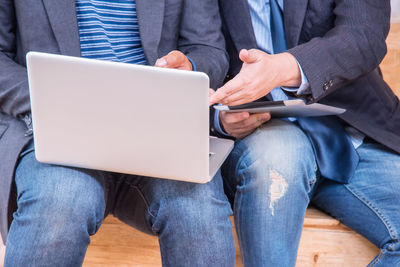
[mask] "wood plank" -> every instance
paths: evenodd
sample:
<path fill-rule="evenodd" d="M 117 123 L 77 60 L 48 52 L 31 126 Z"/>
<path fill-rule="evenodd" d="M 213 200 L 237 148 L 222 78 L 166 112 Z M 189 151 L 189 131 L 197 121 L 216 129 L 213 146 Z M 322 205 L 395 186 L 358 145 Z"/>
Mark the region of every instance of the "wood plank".
<path fill-rule="evenodd" d="M 155 266 L 161 266 L 161 258 L 158 241 L 157 237 L 148 235 L 140 232 L 125 224 L 124 224 L 114 217 L 108 216 L 103 223 L 98 233 L 91 238 L 91 244 L 88 249 L 83 266 L 89 267 L 94 266 L 142 266 L 146 267 Z M 235 233 L 236 259 L 237 262 L 236 267 L 242 267 L 239 248 Z"/>
<path fill-rule="evenodd" d="M 324 230 L 312 228 L 303 228 L 303 231 L 300 243 L 296 267 L 325 266 L 346 266 L 359 267 L 366 266 L 379 252 L 378 248 L 361 236 L 352 231 L 330 230 L 324 229 Z"/>
<path fill-rule="evenodd" d="M 319 266 L 348 266 L 357 267 L 366 266 L 378 252 L 377 248 L 362 237 L 341 224 L 336 220 L 321 212 L 312 208 L 308 208 L 298 254 L 298 259 L 296 267 Z M 161 260 L 157 238 L 140 232 L 122 223 L 116 218 L 109 216 L 105 221 L 97 234 L 92 237 L 92 242 L 89 248 L 85 259 L 84 266 L 88 267 L 95 266 L 141 266 L 146 267 L 161 266 Z M 236 267 L 242 267 L 237 240 L 235 233 L 236 256 Z M 0 243 L 0 262 L 3 263 L 4 251 L 4 245 Z"/>
<path fill-rule="evenodd" d="M 309 207 L 306 212 L 306 213 L 303 225 L 305 227 L 313 228 L 332 229 L 339 229 L 344 230 L 351 231 L 349 228 L 341 224 L 338 220 L 334 219 L 328 215 L 317 209 L 312 207 Z"/>
<path fill-rule="evenodd" d="M 373 258 L 378 253 L 378 249 L 371 243 L 342 224 L 324 213 L 313 208 L 309 208 L 306 214 L 300 246 L 298 254 L 298 261 L 296 267 L 317 266 L 348 266 L 357 267 L 366 266 Z M 161 261 L 157 237 L 147 235 L 119 222 L 116 218 L 109 216 L 105 221 L 97 234 L 92 239 L 92 243 L 88 250 L 84 265 L 85 267 L 98 266 L 161 266 Z M 234 229 L 233 230 L 235 234 L 236 256 L 236 267 L 243 267 L 240 258 L 240 253 Z"/>

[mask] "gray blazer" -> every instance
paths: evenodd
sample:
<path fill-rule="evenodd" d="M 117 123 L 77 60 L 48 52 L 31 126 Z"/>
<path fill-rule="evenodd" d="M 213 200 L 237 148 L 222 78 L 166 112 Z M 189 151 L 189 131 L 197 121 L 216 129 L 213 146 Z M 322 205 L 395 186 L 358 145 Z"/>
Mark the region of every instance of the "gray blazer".
<path fill-rule="evenodd" d="M 38 51 L 75 56 L 80 56 L 80 42 L 74 0 L 57 0 L 25 1 L 1 0 L 0 5 L 0 160 L 0 228 L 3 240 L 6 240 L 7 232 L 11 220 L 11 216 L 16 207 L 16 197 L 15 188 L 12 181 L 19 154 L 23 148 L 30 140 L 32 136 L 26 135 L 27 127 L 21 120 L 23 116 L 30 113 L 30 108 L 25 56 L 28 51 Z M 219 15 L 217 0 L 186 1 L 182 0 L 136 0 L 139 25 L 143 48 L 148 64 L 153 65 L 157 58 L 165 55 L 172 50 L 179 49 L 194 61 L 198 70 L 209 74 L 212 88 L 220 87 L 228 68 L 228 61 L 225 49 L 225 44 L 221 32 L 221 23 Z"/>
<path fill-rule="evenodd" d="M 312 93 L 306 100 L 311 103 L 318 102 L 344 108 L 348 111 L 339 117 L 345 122 L 359 130 L 368 136 L 400 154 L 400 105 L 399 100 L 383 79 L 379 69 L 379 65 L 386 53 L 386 46 L 385 41 L 390 25 L 390 0 L 355 0 L 351 1 L 327 0 L 284 0 L 284 21 L 288 52 L 295 56 L 301 65 L 309 81 Z M 219 0 L 227 48 L 230 58 L 229 79 L 238 73 L 242 65 L 237 55 L 241 49 L 257 48 L 256 40 L 253 29 L 247 0 Z"/>

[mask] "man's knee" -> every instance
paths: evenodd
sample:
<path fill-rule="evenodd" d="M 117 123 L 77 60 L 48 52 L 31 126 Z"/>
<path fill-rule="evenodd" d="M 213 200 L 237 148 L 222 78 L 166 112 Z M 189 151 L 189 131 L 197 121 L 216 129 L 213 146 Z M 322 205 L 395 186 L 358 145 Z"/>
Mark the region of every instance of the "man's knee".
<path fill-rule="evenodd" d="M 249 136 L 242 140 L 237 141 L 234 149 L 222 169 L 222 174 L 227 182 L 243 191 L 250 191 L 254 192 L 253 197 L 259 198 L 259 201 L 267 201 L 265 197 L 267 195 L 271 196 L 269 202 L 273 203 L 277 200 L 282 198 L 289 193 L 299 196 L 306 197 L 311 190 L 317 178 L 317 167 L 313 151 L 312 146 L 307 137 L 294 123 L 280 120 L 272 120 Z"/>
<path fill-rule="evenodd" d="M 209 228 L 215 228 L 215 225 L 223 225 L 231 227 L 228 217 L 232 212 L 230 205 L 227 198 L 223 192 L 221 177 L 218 174 L 213 180 L 206 184 L 196 184 L 177 182 L 178 186 L 175 193 L 166 194 L 157 201 L 151 204 L 150 210 L 154 217 L 154 222 L 153 227 L 156 231 L 160 231 L 160 227 L 168 225 L 174 228 L 174 231 L 180 231 L 184 232 L 190 229 L 198 231 L 213 231 Z M 183 187 L 179 189 L 179 184 Z"/>
<path fill-rule="evenodd" d="M 89 171 L 46 164 L 42 164 L 31 158 L 24 158 L 21 163 L 16 172 L 15 178 L 17 189 L 18 197 L 17 201 L 18 209 L 14 216 L 16 220 L 26 219 L 39 222 L 43 225 L 56 225 L 58 226 L 63 225 L 70 227 L 74 225 L 87 225 L 90 234 L 94 234 L 103 219 L 105 207 L 105 202 L 103 184 L 101 180 L 93 177 Z"/>
<path fill-rule="evenodd" d="M 312 146 L 307 137 L 294 123 L 278 120 L 273 120 L 258 129 L 252 134 L 244 139 L 237 142 L 227 162 L 230 168 L 235 167 L 238 171 L 242 168 L 251 169 L 272 174 L 277 172 L 289 177 L 293 176 L 302 171 L 310 165 L 315 169 L 315 161 Z"/>
<path fill-rule="evenodd" d="M 149 205 L 153 215 L 153 231 L 158 234 L 162 254 L 163 262 L 184 262 L 188 255 L 198 265 L 204 266 L 215 263 L 218 266 L 227 266 L 234 261 L 234 241 L 232 231 L 232 225 L 228 217 L 232 212 L 230 205 L 226 197 L 223 193 L 221 183 L 216 183 L 220 176 L 216 176 L 214 180 L 207 184 L 195 184 L 181 183 L 173 189 L 174 193 L 163 194 L 159 201 L 154 201 Z M 219 184 L 218 188 L 213 187 Z M 214 253 L 219 250 L 219 254 Z"/>

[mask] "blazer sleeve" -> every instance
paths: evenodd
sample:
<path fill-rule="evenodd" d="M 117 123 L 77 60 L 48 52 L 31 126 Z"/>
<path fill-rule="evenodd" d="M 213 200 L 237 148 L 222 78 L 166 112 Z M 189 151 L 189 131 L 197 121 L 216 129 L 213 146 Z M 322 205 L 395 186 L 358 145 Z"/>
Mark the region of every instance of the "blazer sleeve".
<path fill-rule="evenodd" d="M 14 117 L 19 117 L 28 114 L 30 110 L 29 89 L 27 75 L 27 71 L 25 67 L 19 64 L 14 61 L 16 50 L 16 28 L 17 28 L 13 0 L 2 0 L 0 3 L 0 111 Z"/>
<path fill-rule="evenodd" d="M 187 0 L 184 4 L 182 16 L 180 34 L 178 46 L 180 50 L 193 60 L 196 65 L 198 71 L 202 71 L 209 75 L 211 84 L 211 88 L 215 89 L 221 86 L 228 70 L 228 56 L 225 47 L 225 42 L 222 33 L 221 19 L 219 13 L 218 0 L 203 0 L 199 1 Z"/>
<path fill-rule="evenodd" d="M 385 56 L 387 50 L 385 40 L 389 31 L 390 23 L 390 0 L 336 0 L 333 11 L 334 19 L 334 27 L 330 30 L 322 37 L 314 38 L 309 41 L 288 50 L 299 62 L 309 82 L 312 94 L 309 99 L 312 102 L 317 101 L 346 84 L 376 69 Z"/>

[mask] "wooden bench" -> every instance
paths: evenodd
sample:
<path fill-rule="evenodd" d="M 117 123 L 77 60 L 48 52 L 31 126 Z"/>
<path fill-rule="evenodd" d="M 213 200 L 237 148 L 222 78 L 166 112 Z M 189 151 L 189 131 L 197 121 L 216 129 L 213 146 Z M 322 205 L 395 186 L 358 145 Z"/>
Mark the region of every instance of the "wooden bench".
<path fill-rule="evenodd" d="M 298 254 L 298 262 L 296 266 L 366 266 L 373 258 L 378 253 L 378 249 L 368 241 L 336 220 L 321 212 L 313 208 L 309 208 L 307 212 Z M 157 237 L 146 235 L 122 223 L 116 218 L 109 216 L 105 221 L 97 234 L 92 237 L 92 242 L 87 252 L 84 266 L 88 267 L 93 266 L 161 266 L 160 254 Z M 242 266 L 238 244 L 235 237 L 236 255 L 236 266 Z"/>
<path fill-rule="evenodd" d="M 368 241 L 350 229 L 344 226 L 338 221 L 315 209 L 309 208 L 306 214 L 298 255 L 297 266 L 350 266 L 354 267 L 365 266 L 378 253 L 378 249 Z M 104 222 L 98 233 L 92 237 L 84 264 L 85 267 L 98 266 L 161 266 L 160 255 L 157 238 L 146 235 L 122 223 L 110 215 Z M 388 40 L 388 53 L 381 65 L 385 79 L 399 97 L 400 94 L 400 23 L 393 23 Z M 4 246 L 0 241 L 0 266 L 2 266 L 4 255 Z M 236 250 L 237 266 L 242 266 L 238 246 L 236 240 Z"/>

